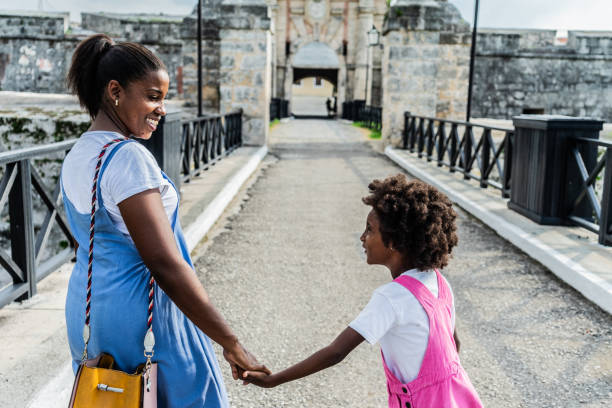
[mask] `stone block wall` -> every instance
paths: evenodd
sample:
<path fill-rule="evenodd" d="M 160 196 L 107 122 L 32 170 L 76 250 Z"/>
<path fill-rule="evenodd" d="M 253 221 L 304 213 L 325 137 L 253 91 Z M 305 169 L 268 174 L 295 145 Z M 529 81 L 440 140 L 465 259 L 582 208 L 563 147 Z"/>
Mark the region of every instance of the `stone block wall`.
<path fill-rule="evenodd" d="M 242 108 L 244 114 L 243 123 L 243 135 L 245 143 L 258 145 L 266 143 L 269 119 L 270 87 L 269 88 L 270 65 L 270 58 L 268 44 L 269 33 L 262 30 L 244 32 L 243 30 L 221 30 L 221 48 L 220 87 L 220 112 L 227 112 Z"/>
<path fill-rule="evenodd" d="M 569 32 L 567 45 L 555 45 L 555 31 L 545 30 L 514 30 L 482 29 L 478 36 L 474 78 L 474 87 L 472 116 L 493 118 L 508 119 L 525 111 L 537 110 L 547 114 L 560 114 L 574 116 L 590 116 L 612 122 L 612 32 Z"/>
<path fill-rule="evenodd" d="M 180 95 L 182 88 L 182 43 L 172 37 L 165 37 L 177 34 L 179 26 L 175 17 L 159 22 L 160 16 L 154 16 L 153 20 L 147 21 L 144 16 L 131 20 L 121 17 L 105 15 L 100 16 L 92 14 L 86 15 L 84 22 L 90 30 L 86 29 L 73 32 L 67 29 L 67 14 L 57 13 L 41 13 L 41 14 L 11 15 L 0 14 L 0 90 L 5 91 L 52 93 L 68 93 L 65 80 L 73 53 L 80 41 L 96 32 L 106 32 L 118 41 L 126 41 L 130 37 L 132 41 L 141 42 L 160 57 L 168 69 L 170 80 L 169 99 Z"/>
<path fill-rule="evenodd" d="M 22 91 L 52 93 L 66 93 L 67 89 L 65 80 L 72 54 L 78 43 L 78 39 L 71 38 L 51 39 L 44 39 L 20 37 L 10 38 L 0 36 L 0 90 Z"/>
<path fill-rule="evenodd" d="M 261 145 L 267 142 L 271 85 L 271 61 L 272 49 L 270 28 L 271 22 L 268 16 L 268 8 L 264 0 L 214 0 L 206 4 L 202 14 L 203 24 L 202 60 L 204 69 L 202 75 L 203 109 L 223 113 L 242 109 L 244 114 L 243 119 L 243 139 L 245 144 Z M 184 20 L 182 34 L 184 45 L 184 76 L 186 101 L 193 106 L 197 105 L 197 10 Z"/>
<path fill-rule="evenodd" d="M 455 7 L 445 2 L 423 2 L 415 0 L 397 1 L 390 9 L 383 35 L 384 52 L 382 65 L 383 87 L 383 139 L 386 144 L 399 145 L 404 124 L 404 112 L 409 111 L 416 115 L 431 116 L 454 119 L 465 119 L 469 64 L 469 53 L 471 41 L 469 27 L 462 19 Z"/>
<path fill-rule="evenodd" d="M 144 44 L 181 42 L 181 29 L 184 16 L 161 15 L 149 14 L 133 14 L 127 15 L 111 13 L 81 13 L 82 28 L 96 32 L 103 32 L 113 37 L 121 38 L 127 41 L 139 42 Z"/>
<path fill-rule="evenodd" d="M 68 29 L 69 13 L 44 13 L 46 12 L 35 13 L 21 12 L 17 13 L 6 11 L 0 11 L 0 37 L 27 37 L 31 38 L 50 37 L 62 37 Z"/>

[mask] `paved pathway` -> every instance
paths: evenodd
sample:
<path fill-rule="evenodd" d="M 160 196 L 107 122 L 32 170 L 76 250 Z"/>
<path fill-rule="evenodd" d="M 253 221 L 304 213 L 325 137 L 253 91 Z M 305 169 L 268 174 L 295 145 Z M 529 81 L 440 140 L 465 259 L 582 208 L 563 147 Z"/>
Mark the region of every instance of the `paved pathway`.
<path fill-rule="evenodd" d="M 385 268 L 366 266 L 359 242 L 368 208 L 360 202 L 371 179 L 397 173 L 401 170 L 373 149 L 357 128 L 336 121 L 294 121 L 276 126 L 271 133 L 270 155 L 260 174 L 205 245 L 199 248 L 196 268 L 209 293 L 249 349 L 273 370 L 284 368 L 330 342 L 366 304 L 373 289 L 391 279 Z M 542 267 L 459 209 L 459 245 L 446 272 L 456 294 L 458 330 L 462 339 L 462 361 L 487 407 L 544 407 L 567 406 L 602 407 L 612 405 L 612 317 L 598 309 Z M 386 393 L 378 346 L 363 344 L 338 366 L 305 379 L 270 390 L 242 386 L 228 378 L 229 371 L 223 366 L 232 407 L 337 407 L 342 406 L 385 407 Z"/>

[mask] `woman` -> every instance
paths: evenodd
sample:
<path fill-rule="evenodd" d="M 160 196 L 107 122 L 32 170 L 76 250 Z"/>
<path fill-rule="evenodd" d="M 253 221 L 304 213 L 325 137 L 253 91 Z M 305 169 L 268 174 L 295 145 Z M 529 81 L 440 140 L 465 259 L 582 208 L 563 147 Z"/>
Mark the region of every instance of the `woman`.
<path fill-rule="evenodd" d="M 77 260 L 70 280 L 66 303 L 67 331 L 75 371 L 81 360 L 85 344 L 82 333 L 85 320 L 92 186 L 98 158 L 105 144 L 118 139 L 122 141 L 110 144 L 102 159 L 98 177 L 92 276 L 90 337 L 87 348 L 89 358 L 105 352 L 113 356 L 118 369 L 132 372 L 143 360 L 143 337 L 147 330 L 148 284 L 151 275 L 156 279 L 152 327 L 155 335 L 154 361 L 158 362 L 158 403 L 160 407 L 228 407 L 228 399 L 210 339 L 221 345 L 235 377 L 237 367 L 268 372 L 242 345 L 210 300 L 194 272 L 178 219 L 178 194 L 172 183 L 162 172 L 149 152 L 132 138 L 149 139 L 165 112 L 164 99 L 168 90 L 169 78 L 163 63 L 145 47 L 134 43 L 114 43 L 107 35 L 94 35 L 83 41 L 76 49 L 68 76 L 68 84 L 92 118 L 91 127 L 81 137 L 67 156 L 62 167 L 61 183 L 67 215 L 77 244 Z"/>

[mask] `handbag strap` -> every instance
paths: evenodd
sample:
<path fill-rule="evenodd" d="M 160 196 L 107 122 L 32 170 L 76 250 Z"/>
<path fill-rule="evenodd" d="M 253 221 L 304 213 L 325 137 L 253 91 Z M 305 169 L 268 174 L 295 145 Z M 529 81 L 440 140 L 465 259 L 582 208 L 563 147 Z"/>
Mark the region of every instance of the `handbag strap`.
<path fill-rule="evenodd" d="M 90 218 L 90 225 L 88 263 L 88 278 L 86 296 L 86 301 L 85 324 L 83 330 L 84 349 L 82 359 L 84 362 L 87 358 L 87 349 L 90 336 L 90 321 L 91 299 L 92 280 L 95 218 L 97 199 L 97 190 L 99 174 L 103 158 L 110 146 L 114 144 L 128 140 L 127 138 L 117 138 L 105 144 L 98 155 L 93 182 L 92 193 L 92 206 Z M 155 281 L 151 273 L 149 281 L 149 288 L 148 295 L 149 299 L 148 308 L 147 331 L 144 340 L 144 355 L 147 359 L 147 368 L 150 368 L 155 341 L 152 328 L 154 296 L 154 285 Z"/>

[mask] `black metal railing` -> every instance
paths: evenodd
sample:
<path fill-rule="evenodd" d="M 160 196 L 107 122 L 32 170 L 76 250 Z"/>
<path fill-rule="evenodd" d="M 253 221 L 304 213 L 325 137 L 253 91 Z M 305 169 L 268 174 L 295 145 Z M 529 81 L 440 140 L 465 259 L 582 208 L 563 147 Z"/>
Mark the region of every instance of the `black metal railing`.
<path fill-rule="evenodd" d="M 599 235 L 599 243 L 608 246 L 612 245 L 612 143 L 588 138 L 577 137 L 570 140 L 569 165 L 576 166 L 581 184 L 568 189 L 567 196 L 567 217 L 570 223 L 587 229 Z M 584 165 L 589 161 L 594 162 L 595 166 Z M 579 211 L 580 206 L 587 207 L 587 211 Z M 594 167 L 590 172 L 587 167 Z"/>
<path fill-rule="evenodd" d="M 74 256 L 74 245 L 68 224 L 63 214 L 62 198 L 59 181 L 59 169 L 63 158 L 77 140 L 71 140 L 38 147 L 33 147 L 0 153 L 0 163 L 3 173 L 0 183 L 0 210 L 3 214 L 8 213 L 11 255 L 4 248 L 0 248 L 0 291 L 0 307 L 15 300 L 23 300 L 36 294 L 36 284 L 54 270 Z M 51 176 L 47 174 L 42 175 L 35 167 L 39 164 L 48 170 L 49 161 L 57 161 L 56 167 L 58 174 Z M 53 240 L 57 248 L 48 248 L 50 233 L 57 224 L 62 240 Z M 46 212 L 41 222 L 34 224 L 34 200 L 38 211 L 43 208 Z M 43 180 L 51 180 L 55 184 L 49 188 Z M 8 204 L 8 211 L 4 208 Z"/>
<path fill-rule="evenodd" d="M 182 121 L 182 133 L 180 153 L 180 176 L 182 182 L 188 182 L 193 177 L 197 176 L 238 147 L 242 145 L 242 110 L 223 115 L 216 115 L 191 118 Z"/>
<path fill-rule="evenodd" d="M 427 161 L 436 160 L 438 167 L 447 166 L 451 172 L 462 172 L 465 179 L 476 179 L 483 188 L 490 186 L 501 190 L 503 197 L 509 197 L 512 155 L 512 146 L 514 129 L 479 125 L 467 122 L 420 116 L 415 116 L 405 111 L 405 123 L 403 137 L 403 148 L 417 153 L 419 158 L 426 157 Z"/>
<path fill-rule="evenodd" d="M 361 122 L 370 129 L 380 131 L 382 128 L 382 108 L 368 105 L 365 105 L 360 109 L 357 121 Z"/>
<path fill-rule="evenodd" d="M 359 113 L 361 109 L 365 106 L 365 100 L 353 100 L 349 101 L 343 102 L 342 107 L 342 118 L 353 121 L 359 121 Z"/>
<path fill-rule="evenodd" d="M 289 101 L 284 99 L 276 98 L 272 98 L 270 102 L 270 121 L 284 118 L 289 117 Z"/>

